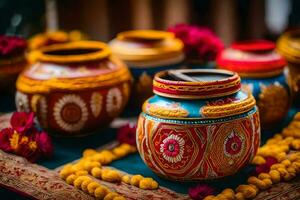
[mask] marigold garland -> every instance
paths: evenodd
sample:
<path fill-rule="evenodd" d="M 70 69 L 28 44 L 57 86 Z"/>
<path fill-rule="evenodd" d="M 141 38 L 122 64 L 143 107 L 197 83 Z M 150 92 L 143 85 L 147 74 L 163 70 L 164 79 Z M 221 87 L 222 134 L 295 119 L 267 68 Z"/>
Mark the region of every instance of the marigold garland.
<path fill-rule="evenodd" d="M 281 134 L 277 134 L 272 138 L 267 141 L 266 144 L 259 148 L 257 155 L 253 158 L 252 164 L 258 165 L 264 165 L 272 163 L 269 167 L 268 172 L 262 172 L 255 176 L 250 176 L 247 181 L 247 184 L 243 184 L 238 186 L 235 191 L 229 188 L 223 190 L 220 194 L 216 195 L 210 195 L 205 197 L 204 200 L 229 200 L 234 199 L 238 200 L 251 199 L 255 198 L 259 191 L 268 189 L 272 185 L 277 183 L 281 181 L 288 181 L 292 179 L 297 176 L 300 172 L 300 111 L 294 117 L 293 121 L 283 130 Z M 277 161 L 277 163 L 269 159 L 273 156 Z M 296 150 L 296 152 L 289 152 L 292 150 Z"/>
<path fill-rule="evenodd" d="M 122 174 L 117 170 L 106 168 L 102 168 L 102 165 L 109 165 L 112 161 L 120 159 L 132 153 L 137 152 L 136 146 L 126 143 L 121 143 L 121 144 L 109 150 L 103 150 L 99 152 L 94 149 L 88 149 L 84 150 L 82 157 L 77 163 L 73 164 L 66 164 L 60 172 L 60 177 L 66 181 L 66 183 L 72 185 L 77 188 L 99 199 L 110 200 L 108 199 L 119 200 L 125 199 L 124 197 L 116 193 L 111 191 L 106 187 L 93 180 L 91 177 L 105 181 L 109 182 L 118 183 L 122 182 L 128 184 L 147 190 L 158 189 L 158 183 L 154 180 L 152 178 L 144 177 L 141 175 L 132 175 Z M 131 135 L 136 132 L 131 129 L 126 131 L 126 135 L 130 138 L 128 140 L 122 136 L 122 141 L 130 141 Z M 127 125 L 118 133 L 119 137 L 128 127 Z"/>

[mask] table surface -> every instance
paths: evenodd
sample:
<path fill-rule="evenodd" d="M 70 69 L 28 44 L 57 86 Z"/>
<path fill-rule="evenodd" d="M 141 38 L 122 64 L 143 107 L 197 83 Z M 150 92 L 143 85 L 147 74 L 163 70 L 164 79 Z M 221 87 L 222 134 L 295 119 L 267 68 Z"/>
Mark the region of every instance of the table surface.
<path fill-rule="evenodd" d="M 115 139 L 117 129 L 111 128 L 106 128 L 101 130 L 96 131 L 95 134 L 79 138 L 53 138 L 54 150 L 54 154 L 52 158 L 47 160 L 41 160 L 37 163 L 51 169 L 55 169 L 55 168 L 72 161 L 81 157 L 82 151 L 87 148 L 98 148 L 110 142 Z M 150 170 L 142 161 L 138 153 L 130 155 L 120 160 L 115 161 L 110 165 L 131 174 L 140 174 L 151 177 L 158 181 L 160 185 L 164 186 L 180 193 L 187 193 L 189 187 L 202 182 L 183 182 L 185 183 L 170 181 L 159 177 Z M 246 182 L 251 166 L 247 166 L 238 173 L 233 176 L 213 181 L 207 182 L 218 190 L 221 190 L 229 187 L 234 188 L 238 185 Z M 285 120 L 280 124 L 274 125 L 273 130 L 262 131 L 261 136 L 261 143 L 263 144 L 269 138 L 276 133 L 280 132 L 281 129 L 287 125 L 297 111 L 297 110 L 294 106 L 289 112 Z M 0 100 L 0 112 L 7 112 L 14 111 L 14 102 L 11 98 L 13 97 L 6 96 Z M 0 194 L 10 199 L 16 199 L 17 196 L 1 188 Z M 21 197 L 17 198 L 21 200 Z"/>

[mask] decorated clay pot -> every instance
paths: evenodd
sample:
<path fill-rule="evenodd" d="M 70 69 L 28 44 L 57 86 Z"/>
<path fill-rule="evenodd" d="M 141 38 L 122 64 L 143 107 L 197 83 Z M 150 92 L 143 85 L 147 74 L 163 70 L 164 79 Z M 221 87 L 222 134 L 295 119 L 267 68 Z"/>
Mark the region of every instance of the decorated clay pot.
<path fill-rule="evenodd" d="M 291 103 L 290 89 L 289 89 L 284 70 L 286 63 L 285 59 L 275 51 L 275 45 L 273 42 L 262 40 L 257 40 L 253 41 L 249 41 L 234 43 L 231 46 L 220 53 L 217 59 L 217 64 L 219 68 L 226 69 L 233 71 L 238 72 L 242 79 L 242 88 L 252 93 L 256 100 L 260 113 L 260 120 L 263 128 L 269 128 L 275 124 L 283 120 L 289 110 Z"/>
<path fill-rule="evenodd" d="M 35 57 L 36 61 L 19 76 L 17 83 L 16 106 L 19 111 L 31 111 L 35 112 L 42 127 L 50 129 L 53 134 L 58 133 L 62 136 L 69 136 L 82 135 L 90 132 L 98 128 L 106 125 L 122 111 L 129 97 L 131 76 L 129 71 L 124 63 L 117 58 L 111 55 L 110 51 L 106 44 L 100 42 L 86 41 L 52 45 L 33 52 L 31 57 Z"/>
<path fill-rule="evenodd" d="M 246 93 L 240 90 L 240 77 L 235 73 L 223 70 L 209 70 L 200 69 L 196 70 L 177 70 L 163 71 L 156 74 L 153 83 L 153 90 L 155 95 L 147 100 L 143 106 L 143 111 L 140 115 L 138 121 L 136 138 L 138 150 L 142 158 L 149 168 L 159 175 L 174 180 L 187 180 L 185 181 L 214 179 L 235 174 L 240 169 L 249 163 L 255 154 L 259 146 L 260 140 L 260 126 L 259 115 L 255 103 L 255 99 L 250 93 Z"/>
<path fill-rule="evenodd" d="M 289 84 L 290 84 L 295 102 L 299 102 L 300 98 L 300 29 L 298 30 L 292 31 L 284 33 L 279 39 L 277 43 L 277 47 L 278 51 L 288 62 L 289 73 L 288 80 Z"/>
<path fill-rule="evenodd" d="M 183 45 L 181 41 L 175 38 L 174 34 L 169 32 L 149 30 L 136 30 L 134 31 L 130 31 L 119 33 L 115 39 L 110 42 L 110 46 L 114 54 L 125 62 L 129 67 L 133 76 L 134 80 L 132 95 L 130 99 L 129 106 L 131 111 L 134 109 L 140 111 L 143 102 L 148 98 L 153 95 L 152 88 L 152 80 L 155 73 L 163 70 L 177 68 L 181 67 L 184 60 Z"/>
<path fill-rule="evenodd" d="M 14 93 L 15 91 L 15 83 L 19 73 L 25 68 L 28 64 L 25 58 L 26 42 L 23 38 L 12 36 L 0 36 L 0 88 L 2 91 L 6 91 Z"/>

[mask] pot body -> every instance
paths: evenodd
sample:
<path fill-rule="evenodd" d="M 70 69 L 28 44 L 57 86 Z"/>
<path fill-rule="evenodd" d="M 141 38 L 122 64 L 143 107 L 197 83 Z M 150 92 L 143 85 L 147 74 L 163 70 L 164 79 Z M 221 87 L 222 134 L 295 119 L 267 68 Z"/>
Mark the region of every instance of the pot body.
<path fill-rule="evenodd" d="M 283 72 L 280 74 L 272 77 L 264 78 L 254 78 L 242 77 L 242 88 L 247 91 L 252 93 L 256 100 L 260 113 L 261 122 L 264 126 L 261 128 L 267 128 L 273 126 L 277 123 L 282 121 L 286 116 L 291 105 L 291 94 L 287 79 Z"/>
<path fill-rule="evenodd" d="M 172 70 L 172 72 L 161 72 L 156 75 L 154 81 L 154 91 L 155 95 L 147 100 L 143 106 L 143 111 L 140 115 L 138 121 L 136 137 L 137 147 L 142 159 L 148 166 L 152 170 L 159 175 L 174 180 L 187 181 L 215 179 L 235 174 L 236 172 L 249 163 L 256 153 L 260 143 L 260 125 L 259 114 L 256 106 L 254 97 L 250 94 L 240 90 L 240 79 L 238 75 L 231 72 L 219 70 Z M 177 81 L 180 77 L 192 80 L 202 80 L 200 81 L 191 82 Z M 190 76 L 190 71 L 195 74 Z"/>
<path fill-rule="evenodd" d="M 131 76 L 125 64 L 118 59 L 102 51 L 107 48 L 104 43 L 84 42 L 78 42 L 80 43 L 56 45 L 47 47 L 40 60 L 31 64 L 19 77 L 17 82 L 16 105 L 19 111 L 35 112 L 42 127 L 49 130 L 50 134 L 62 136 L 78 136 L 90 133 L 96 129 L 109 125 L 110 122 L 121 113 L 127 102 L 130 94 Z M 57 52 L 64 54 L 71 52 L 74 54 L 75 51 L 83 52 L 87 47 L 87 51 L 97 51 L 79 56 L 75 55 L 66 56 L 64 55 L 52 55 Z M 89 60 L 93 56 L 93 60 Z M 91 50 L 89 49 L 91 44 Z"/>
<path fill-rule="evenodd" d="M 208 120 L 169 120 L 156 117 L 143 113 L 139 116 L 137 131 L 137 145 L 142 159 L 148 166 L 152 170 L 159 175 L 174 180 L 182 180 L 186 181 L 214 179 L 235 174 L 239 170 L 249 163 L 255 155 L 260 143 L 260 125 L 258 112 L 256 107 L 249 112 L 231 117 Z M 171 152 L 170 148 L 176 149 Z"/>

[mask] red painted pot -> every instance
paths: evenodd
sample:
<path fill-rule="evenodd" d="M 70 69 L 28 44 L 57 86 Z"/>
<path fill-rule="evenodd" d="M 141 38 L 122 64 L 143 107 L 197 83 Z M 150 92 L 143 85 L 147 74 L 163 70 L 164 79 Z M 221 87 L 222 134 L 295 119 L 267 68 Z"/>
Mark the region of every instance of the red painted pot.
<path fill-rule="evenodd" d="M 110 50 L 103 42 L 81 41 L 79 42 L 52 45 L 32 53 L 30 57 L 36 59 L 19 77 L 17 83 L 16 106 L 19 111 L 32 111 L 36 113 L 39 121 L 43 128 L 50 129 L 50 133 L 65 136 L 74 136 L 86 134 L 100 127 L 108 125 L 123 109 L 128 100 L 131 77 L 129 71 L 124 63 L 110 54 Z"/>

